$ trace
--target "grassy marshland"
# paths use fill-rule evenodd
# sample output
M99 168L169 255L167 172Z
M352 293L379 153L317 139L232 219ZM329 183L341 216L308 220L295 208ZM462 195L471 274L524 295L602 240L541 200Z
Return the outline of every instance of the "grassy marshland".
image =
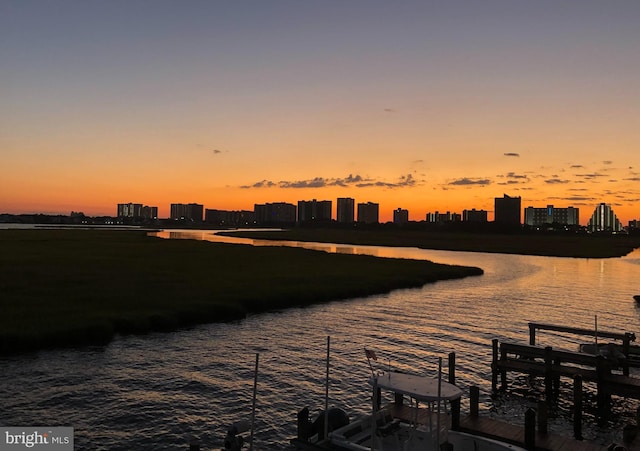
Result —
M143 232L79 230L0 230L0 354L56 346L108 342L116 333L143 333L155 330L171 330L188 325L242 318L247 314L386 292L396 288L415 287L434 281L482 274L479 268L443 265L430 262L327 253L296 248L231 245L187 240L167 240L147 237Z
M640 236L615 235L525 234L506 234L447 232L434 232L410 230L351 230L339 229L300 228L283 231L244 231L224 233L248 238L324 242L348 244L406 247L414 247L429 249L548 256L590 258L604 258L624 256L640 246Z

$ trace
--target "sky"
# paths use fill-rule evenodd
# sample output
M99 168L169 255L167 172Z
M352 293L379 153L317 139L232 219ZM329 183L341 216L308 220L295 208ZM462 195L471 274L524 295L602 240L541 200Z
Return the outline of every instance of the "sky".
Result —
M142 0L0 0L0 213L25 213L115 215L117 204L132 202L159 207L159 217L168 217L171 203L200 203L209 209L252 210L256 203L331 200L341 197L380 204L380 221L391 220L393 209L408 209L410 220L425 220L425 213L485 209L492 220L495 196L521 196L523 207L579 207L581 223L585 225L598 203L609 203L623 223L640 218L640 5L637 0L500 0L435 1L323 0Z

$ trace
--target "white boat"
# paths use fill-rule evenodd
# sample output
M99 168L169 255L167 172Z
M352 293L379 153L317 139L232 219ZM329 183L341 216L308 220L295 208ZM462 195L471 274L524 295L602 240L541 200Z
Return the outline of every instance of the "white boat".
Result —
M333 449L341 449L357 451L383 450L388 451L423 451L447 449L458 451L524 451L524 448L491 439L451 430L449 426L449 416L440 412L446 404L460 399L462 392L457 386L442 381L440 375L438 379L389 371L371 377L370 382L373 388L373 412L329 433L329 440ZM377 410L377 392L383 389L395 393L397 400L399 395L410 398L410 405L391 404ZM420 408L420 403L424 403L426 408Z

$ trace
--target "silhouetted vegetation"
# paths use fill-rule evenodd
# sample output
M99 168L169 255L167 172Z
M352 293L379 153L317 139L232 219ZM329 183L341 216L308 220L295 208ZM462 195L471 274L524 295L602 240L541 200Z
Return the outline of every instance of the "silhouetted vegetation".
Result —
M354 229L336 228L298 228L282 231L246 231L226 232L222 234L260 239L326 242L344 244L392 246L397 247L415 247L427 249L498 253L530 255L589 258L600 258L619 257L627 254L640 246L640 235L586 234L571 232L546 232L531 230L508 233L494 230L490 233L471 232L450 229L439 231L416 229L417 225L398 227L393 224L383 226Z
M115 334L142 333L157 330L172 330L193 324L240 319L248 314L387 292L397 288L418 287L430 282L482 274L479 268L445 265L422 261L327 253L296 248L245 246L186 240L166 240L148 237L144 232L131 231L64 230L0 230L0 352L4 353L55 346L108 342Z

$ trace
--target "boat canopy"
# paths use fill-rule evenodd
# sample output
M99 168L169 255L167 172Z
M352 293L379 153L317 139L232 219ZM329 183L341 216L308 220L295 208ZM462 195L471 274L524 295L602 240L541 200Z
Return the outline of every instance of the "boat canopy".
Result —
M449 401L459 399L462 395L462 390L455 385L442 381L440 383L440 390L438 388L439 380L427 377L389 371L372 377L370 381L371 384L397 393L409 396L419 401L426 402L431 402L441 400L447 400Z

